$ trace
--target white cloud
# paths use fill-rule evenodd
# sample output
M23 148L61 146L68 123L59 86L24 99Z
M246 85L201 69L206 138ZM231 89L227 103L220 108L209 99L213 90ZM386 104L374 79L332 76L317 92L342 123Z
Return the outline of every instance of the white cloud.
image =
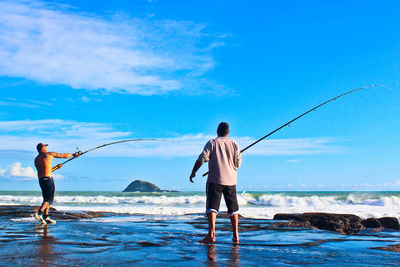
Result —
M28 100L11 98L0 98L0 106L23 107L21 108L39 108L44 105L51 106L52 104L39 101L32 100Z
M212 82L200 77L206 71L214 67L215 63L211 55L210 49L222 45L222 41L227 35L216 36L205 33L205 25L192 23L188 21L156 20L152 18L130 18L118 16L104 18L91 14L79 13L74 9L38 1L0 1L0 75L25 78L51 84L62 84L89 90L104 90L110 92L147 95L167 93L176 90L191 90L186 85L204 84L212 86Z
M37 174L32 167L28 166L29 167L22 167L22 165L20 162L16 162L12 164L3 169L1 167L0 170L0 177L11 178L9 179L26 180L32 180L37 179ZM53 174L53 178L58 180L64 178L64 176L59 174Z
M0 144L0 150L16 150L35 151L35 144L42 142L50 144L49 150L60 152L73 152L76 146L84 150L117 140L135 138L146 138L146 136L134 136L129 132L116 130L111 124L101 123L67 121L55 119L42 120L0 121L0 137L2 141ZM156 142L152 141L124 143L108 147L92 152L89 156L112 156L135 157L190 157L197 156L202 150L207 141L216 137L211 135L198 134L194 135L185 135L176 137L159 138L167 141L165 142ZM334 145L340 139L329 138L318 138L282 139L271 139L258 143L257 145L246 151L246 155L256 156L299 155L306 155L340 153L341 149ZM249 137L232 137L243 148L251 143L256 140Z
M53 179L55 180L59 180L64 179L64 176L62 175L53 173L52 176L53 174Z
M294 159L290 159L286 160L286 162L291 163L295 163L300 162L300 160Z
M37 177L36 173L33 169L33 168L29 166L27 167L22 167L22 165L20 162L16 162L3 169L0 168L0 176L2 176L8 178L17 178L32 179Z

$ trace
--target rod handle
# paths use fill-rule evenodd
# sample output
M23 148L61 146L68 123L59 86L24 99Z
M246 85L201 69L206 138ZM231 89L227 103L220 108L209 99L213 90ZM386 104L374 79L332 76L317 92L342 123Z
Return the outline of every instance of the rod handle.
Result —
M57 165L52 168L52 172L54 172L56 170L60 169L62 166L62 164L59 164Z
M207 175L209 172L208 171L202 175L203 177Z

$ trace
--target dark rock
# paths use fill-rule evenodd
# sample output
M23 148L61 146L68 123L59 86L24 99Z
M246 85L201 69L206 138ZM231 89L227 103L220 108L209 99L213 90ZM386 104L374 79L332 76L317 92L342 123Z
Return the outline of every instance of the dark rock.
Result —
M301 214L276 214L273 219L276 220L292 220L301 222L305 224L309 223L309 225L313 226L319 229L334 231L343 234L354 234L361 230L365 228L361 223L362 220L358 216L350 214L343 214L321 213L305 213Z
M146 241L140 241L136 243L142 246L149 247L160 247L163 245L156 243L154 243Z
M302 216L304 214L291 214L279 213L274 215L273 220L292 220L302 222L306 222L309 220L306 217Z
M318 229L310 224L310 223L306 221L302 222L303 221L288 220L290 221L283 221L272 224L275 226L273 227L284 228L305 228L303 227L314 229Z
M382 226L382 227L396 230L400 230L400 226L398 221L397 218L393 217L382 217L377 219Z
M149 182L138 180L136 180L131 183L128 186L123 192L163 192L162 190L155 185Z
M398 245L394 245L386 247L376 247L371 249L374 249L386 251L388 251L400 253L400 244L396 244Z
M369 228L379 228L383 226L381 224L377 219L373 218L369 218L365 220L364 220L361 222L364 227Z

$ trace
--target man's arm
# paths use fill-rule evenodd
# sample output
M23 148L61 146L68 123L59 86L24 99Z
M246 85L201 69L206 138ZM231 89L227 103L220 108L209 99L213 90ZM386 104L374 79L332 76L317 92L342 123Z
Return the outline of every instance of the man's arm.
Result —
M234 163L236 168L239 168L240 167L242 162L240 149L239 145L235 142L235 150Z
M192 172L190 176L190 182L194 183L193 179L196 175L197 170L202 166L203 162L199 160L196 160L196 161L193 168Z
M80 156L83 153L79 152L73 153L74 154L68 153L62 153L50 152L48 153L54 157L59 158L68 158L72 157L76 158ZM58 164L58 165L52 168L52 171L54 171L61 168L63 166L62 164Z
M75 155L71 153L60 153L52 152L48 152L49 155L51 155L56 158L69 158Z
M241 165L242 161L241 157L241 153L242 152L238 151L236 157L236 166L238 169Z
M208 161L209 159L211 148L211 143L209 140L205 146L202 152L199 156L194 165L192 172L190 176L190 182L194 183L193 178L195 177L197 170L201 167L203 163Z

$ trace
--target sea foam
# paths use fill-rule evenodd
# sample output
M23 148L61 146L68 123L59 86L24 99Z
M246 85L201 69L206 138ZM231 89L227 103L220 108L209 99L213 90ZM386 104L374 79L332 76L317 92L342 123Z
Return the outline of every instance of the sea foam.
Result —
M265 193L244 192L238 194L238 199L241 215L251 218L264 218L271 219L277 213L325 212L355 214L363 218L390 216L400 218L400 193L364 193L300 192ZM204 213L206 201L205 194L196 192L152 194L125 194L114 192L101 193L95 192L91 193L85 192L68 193L58 192L55 198L54 205L58 210L73 211L99 211L132 214L165 215L177 216L187 214L199 214ZM40 205L42 201L40 194L24 196L20 193L16 194L0 194L0 204L5 205ZM221 211L226 211L225 201L221 200Z

